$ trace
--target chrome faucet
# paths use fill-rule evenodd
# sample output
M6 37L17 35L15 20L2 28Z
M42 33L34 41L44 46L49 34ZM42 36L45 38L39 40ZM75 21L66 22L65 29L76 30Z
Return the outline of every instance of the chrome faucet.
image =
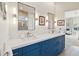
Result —
M27 37L32 37L32 33L28 32L27 33Z

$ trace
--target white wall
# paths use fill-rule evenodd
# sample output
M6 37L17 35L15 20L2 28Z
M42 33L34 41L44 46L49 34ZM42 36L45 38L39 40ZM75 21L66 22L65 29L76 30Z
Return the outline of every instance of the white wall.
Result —
M2 12L0 10L0 48L4 47L3 46L4 41L7 41L9 39L8 32L8 20L3 20L2 16Z
M10 2L8 2L7 5L7 18L9 21L9 39L12 39L13 37L13 39L18 37L18 26L16 25L18 25L17 21L18 17L16 18L12 16L15 14L17 15L17 4L13 2L8 3Z
M43 33L49 31L48 28L48 22L45 23L45 26L39 26L39 16L44 16L46 21L47 19L48 21L48 12L55 14L55 9L54 11L55 7L55 4L52 2L27 2L23 3L34 7L35 7L35 12L36 10L35 15L36 13L35 18L37 19L36 22L36 27L35 25L36 30L35 28L36 33Z
M55 18L57 20L63 19L64 12L62 8L64 7L60 6L60 5L55 6L55 4L53 2L46 2L44 3L44 2L41 2L39 3L39 2L22 2L25 4L32 6L32 7L35 7L35 18L37 18L37 20L35 21L36 23L35 23L35 30L33 34L35 34L36 33L37 34L37 33L43 33L44 32L50 31L48 30L48 23L45 24L45 26L39 26L39 16L45 16L46 20L48 20L48 12L55 14L55 12L56 12L56 18ZM27 31L18 31L18 27L17 27L17 19L14 20L12 16L13 11L12 10L13 10L13 8L16 8L17 9L16 3L11 3L10 1L8 11L9 12L9 20L10 22L9 22L9 35L10 35L10 39L16 39L19 38L21 34L25 34ZM57 22L55 23L55 28L57 29L58 32L59 28L65 28L61 26L58 26L56 25L57 24ZM57 8L55 9L55 8ZM57 11L57 12L56 11ZM33 31L32 32L33 32Z
M39 26L39 20L39 16L45 16L46 20L48 20L48 16L47 18L48 14L48 12L54 13L54 6L51 2L49 5L49 3L44 4L42 3L41 2L42 5L39 4L41 3L30 3L32 2L28 3L25 3L25 4L35 7L36 11L35 9L36 13L35 11L35 18L37 18L38 20L36 22L35 26L35 30L31 32L34 32L32 33L36 35L40 33L47 32L48 31L48 27L47 24L44 26ZM17 7L16 3L10 3L12 2L8 3L8 9L9 23L9 32L10 38L8 39L18 39L23 33L23 35L26 34L27 31L18 31L17 18L14 20L12 16L13 10L14 7L17 11ZM52 8L53 9L49 9L51 8L50 6L49 8L50 4L52 4ZM16 13L17 13L17 12L16 11Z

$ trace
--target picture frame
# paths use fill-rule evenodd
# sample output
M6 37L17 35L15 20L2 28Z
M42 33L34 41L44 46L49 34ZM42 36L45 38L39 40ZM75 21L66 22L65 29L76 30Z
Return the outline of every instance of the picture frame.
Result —
M39 25L41 26L45 26L45 17L43 16L39 16Z
M65 20L58 20L57 22L57 26L64 26L65 24Z

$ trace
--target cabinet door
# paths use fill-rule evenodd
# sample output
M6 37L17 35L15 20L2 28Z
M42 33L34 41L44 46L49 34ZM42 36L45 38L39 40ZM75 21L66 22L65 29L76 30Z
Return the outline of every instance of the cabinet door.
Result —
M50 56L54 55L55 51L54 52L55 43L54 39L50 39L41 43L41 55L44 56Z
M28 46L23 47L23 56L31 56L38 55L39 57L40 53L40 44L38 43L33 44Z
M18 56L19 54L19 49L15 49L11 51L13 52L13 56Z
M13 51L13 56L22 56L22 48L18 48L11 51Z
M64 35L60 37L59 36L60 45L60 49L61 51L64 50L65 46L65 36Z
M57 54L58 54L64 50L65 46L65 36L64 35L62 36L56 37L56 39L58 42L56 46L57 50Z
M19 54L19 56L22 56L23 54L23 48L19 48L19 52L18 50Z

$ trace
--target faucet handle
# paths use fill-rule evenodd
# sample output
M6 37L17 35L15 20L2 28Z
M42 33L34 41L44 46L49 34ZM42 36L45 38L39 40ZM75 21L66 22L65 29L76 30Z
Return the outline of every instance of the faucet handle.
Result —
M27 34L30 34L30 32L27 32Z
M33 36L33 34L29 32L27 32L27 37L29 37Z

